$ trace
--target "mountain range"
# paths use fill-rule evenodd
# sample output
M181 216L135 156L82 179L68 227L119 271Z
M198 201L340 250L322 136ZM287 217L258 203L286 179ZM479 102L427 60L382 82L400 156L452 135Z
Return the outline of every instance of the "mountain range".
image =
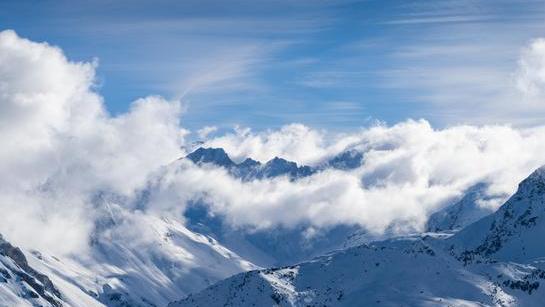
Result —
M143 213L148 195L153 194L153 184L143 191L135 213L122 205L116 195L101 192L93 200L98 216L89 244L89 251L83 255L58 255L36 250L21 249L11 244L8 238L0 238L0 306L314 306L542 306L545 301L545 249L540 237L545 233L545 169L540 168L519 184L517 192L509 198L505 195L488 195L486 183L480 183L468 189L464 195L431 215L424 232L376 241L360 227L343 225L330 228L312 240L304 240L306 226L252 231L230 227L221 216L208 214L206 199L193 199L180 219ZM181 159L190 161L199 167L222 167L232 176L244 181L261 180L283 176L295 181L330 168L346 171L358 169L366 158L356 150L349 150L313 166L302 165L277 157L264 163L248 158L239 163L234 162L222 148L199 148ZM145 240L129 240L116 232L120 227L129 229L136 224L146 231ZM505 202L496 212L482 204L491 200ZM176 168L179 164L174 163L167 168Z

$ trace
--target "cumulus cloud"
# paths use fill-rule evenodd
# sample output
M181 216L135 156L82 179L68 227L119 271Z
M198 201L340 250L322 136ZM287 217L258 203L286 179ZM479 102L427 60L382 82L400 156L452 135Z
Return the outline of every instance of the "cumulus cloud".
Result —
M520 180L545 162L545 127L518 129L507 126L456 126L436 130L425 120L403 122L392 126L378 124L349 133L335 134L298 124L287 125L279 129L257 132L244 128L205 140L205 146L222 147L237 160L250 157L263 161L279 156L303 164L317 164L347 149L355 149L364 153L363 166L352 171L326 170L296 181L280 178L244 182L230 176L226 170L212 166L198 167L183 159L186 131L180 121L182 108L179 102L152 96L136 100L126 113L116 116L109 115L94 85L95 63L70 62L59 48L21 38L12 31L0 32L0 140L0 232L21 246L60 253L69 253L85 250L91 234L97 230L96 223L108 211L115 223L115 212L108 210L110 200L126 219L134 214L170 215L180 219L189 202L200 199L207 203L212 214L221 215L231 226L250 229L263 229L280 226L311 225L315 230L340 224L353 224L378 233L393 225L401 232L421 228L430 213L478 182L489 182L491 194L512 193ZM205 127L196 133L206 139L215 127ZM147 190L144 206L139 203L142 190Z
M179 114L181 110L179 102L169 102L159 97L149 97L135 101L128 113L113 118L105 111L101 97L93 90L95 64L70 62L59 48L43 43L37 43L18 37L16 33L8 30L0 33L0 136L2 143L0 160L0 233L26 247L46 249L55 249L59 252L68 252L85 247L92 222L89 200L96 191L106 190L124 194L133 193L136 187L145 183L147 174L166 162L178 158L181 152L184 130L179 128Z
M334 154L352 143L356 142L358 138L353 135L340 135L330 136L334 140L329 141L328 134L324 131L315 130L301 124L290 124L280 128L279 130L271 130L255 133L249 128L235 127L234 131L205 141L206 146L223 148L238 160L248 157L264 162L276 157L280 157L302 163L309 164L317 163L325 156Z

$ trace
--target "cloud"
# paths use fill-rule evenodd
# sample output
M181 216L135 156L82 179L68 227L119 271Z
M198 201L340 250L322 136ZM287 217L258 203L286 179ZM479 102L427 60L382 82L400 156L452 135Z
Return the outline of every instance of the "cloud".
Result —
M323 155L325 149L323 147L324 138L321 132L313 130L301 124L287 125L276 131L271 130L260 133L254 133L248 128L235 128L234 132L223 135L206 141L204 145L212 147L222 147L238 160L249 157L265 162L275 157L282 157L286 159L298 161L302 163L308 163L314 161Z
M529 46L523 49L519 62L519 68L516 74L516 84L518 89L524 94L531 97L542 96L545 91L545 39L539 38L532 41Z
M477 182L489 182L491 194L512 193L520 180L545 162L545 126L523 129L506 126L455 126L436 130L425 120L410 120L393 125L376 124L350 133L336 134L298 124L290 124L275 130L258 131L237 127L234 131L217 136L208 136L215 127L206 127L199 131L207 146L222 147L237 160L249 157L265 161L278 156L305 164L317 164L347 149L357 149L364 153L364 165L353 171L327 170L297 181L280 178L244 182L232 177L223 169L209 166L198 167L183 159L186 130L180 120L183 109L179 102L151 96L134 101L128 112L115 116L108 114L94 85L95 64L69 61L59 48L22 39L12 31L0 32L0 143L0 232L22 247L62 253L84 252L91 236L98 234L97 221L107 218L115 219L116 211L124 219L137 221L140 215L169 216L180 219L188 204L197 199L205 200L212 214L223 216L231 226L249 230L310 225L316 230L340 224L355 224L378 234L393 225L400 233L422 228L429 214ZM122 226L115 235L134 239ZM150 193L143 200L140 196L143 190Z
M357 148L364 152L364 162L361 168L351 172L329 170L294 182L284 178L244 182L230 177L225 170L212 167L199 168L186 161L179 161L177 166L167 169L150 204L159 205L163 213L172 208L183 211L180 205L196 199L205 199L213 214L224 216L233 227L259 229L284 226L310 225L317 229L341 224L358 225L372 232L380 233L393 225L399 232L407 232L421 229L430 213L461 195L469 187L479 182L491 183L489 194L513 193L518 183L534 169L545 163L545 157L541 154L545 148L545 128L521 130L505 126L457 126L445 129L433 129L428 122L422 120L405 122L392 126L376 125L351 134L342 135L326 141L327 136L302 125L289 125L280 130L254 134L247 130L238 129L235 133L208 141L243 155L247 152L264 159L281 152L300 162L324 159L347 148ZM496 207L501 203L487 204Z
M199 138L203 139L207 138L208 135L217 131L219 129L215 126L205 126L197 131L197 134Z
M114 117L110 116L105 110L100 96L94 92L94 63L77 63L67 60L60 49L44 43L37 43L18 37L14 31L0 31L0 137L2 141L2 150L0 154L0 209L3 213L0 218L0 232L22 246L68 252L83 248L87 245L89 232L93 225L90 199L94 193L104 190L130 196L137 187L145 183L149 172L180 156L184 132L179 126L180 103L166 101L159 97L149 97L135 101L127 113Z

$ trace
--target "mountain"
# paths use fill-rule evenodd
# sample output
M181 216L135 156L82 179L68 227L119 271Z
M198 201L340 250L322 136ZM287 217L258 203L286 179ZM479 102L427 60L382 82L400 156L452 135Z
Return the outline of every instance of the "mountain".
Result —
M287 176L293 180L303 177L309 176L313 174L314 170L308 166L298 166L297 163L276 157L264 164L249 158L238 164L234 163L223 149L219 148L206 148L200 147L185 157L198 165L205 164L211 164L226 168L231 175L244 180L248 180L268 178L283 176Z
M43 252L22 250L12 246L4 240L0 240L0 306L142 306L165 306L168 302L193 292L201 290L217 281L243 271L259 268L223 246L211 237L191 231L178 221L148 214L135 217L114 204L110 204L109 216L113 218L102 218L96 228L88 251L82 254L66 255L57 255ZM138 232L133 238L123 233L126 229ZM137 227L131 223L139 223Z
M232 167L236 165L229 157L223 149L219 148L207 148L199 147L198 149L191 153L186 156L186 158L192 161L197 164L210 163L227 168Z
M540 272L511 264L482 266L467 266L434 244L435 240L431 238L421 237L390 240L352 248L296 265L272 269L264 269L239 274L218 283L201 292L190 295L184 299L170 304L169 307L196 306L393 306L512 306L522 301L528 306L540 306L545 298L544 292L537 285ZM506 271L514 275L507 276Z
M512 261L524 263L531 263L545 257L545 246L542 239L545 235L545 167L538 169L527 178L519 184L517 192L496 212L463 229L448 241L454 251L467 262L480 258L491 258L495 260Z
M386 240L349 248L291 266L257 270L238 274L179 301L171 303L169 307L188 306L353 306L357 305L390 306L410 305L415 306L542 306L545 299L545 265L543 261L545 250L542 239L545 235L545 168L540 168L521 183L517 191L498 211L467 226L455 234L425 234ZM475 199L473 195L465 200Z
M299 166L294 162L288 161L281 158L276 157L264 164L261 168L258 173L257 178L269 178L287 175L291 178L298 178L310 176L315 172L308 166Z
M481 205L485 202L506 200L507 196L505 195L487 195L488 184L480 183L471 187L465 192L463 197L458 201L434 213L429 217L426 228L428 232L457 231L474 222L494 212L493 207Z
M319 171L329 168L333 168L347 171L357 168L361 166L363 155L360 151L350 150L344 151L316 167L312 167L304 165L300 166L296 163L279 157L275 157L264 164L251 158L247 158L242 162L238 164L232 161L226 152L221 148L208 148L200 147L185 157L197 165L210 164L226 168L230 174L236 177L247 181L256 179L271 178L282 176L287 176L292 180L310 176Z
M330 251L343 248L345 243L350 239L351 235L357 232L361 232L361 227L342 225L316 231L308 225L300 225L292 228L278 227L257 230L238 227L234 228L224 221L223 216L210 214L205 203L199 201L191 203L184 213L185 226L192 231L212 237L221 244L241 257L261 267L267 267L285 265L310 259ZM309 231L315 231L314 236L309 236Z
M47 276L37 271L29 265L26 257L20 249L12 245L0 236L0 303L3 306L29 306L33 305L52 306L62 306L63 296Z
M339 154L328 160L324 167L326 168L329 167L342 170L350 170L355 169L361 166L363 158L363 153L354 149L351 149L344 151Z

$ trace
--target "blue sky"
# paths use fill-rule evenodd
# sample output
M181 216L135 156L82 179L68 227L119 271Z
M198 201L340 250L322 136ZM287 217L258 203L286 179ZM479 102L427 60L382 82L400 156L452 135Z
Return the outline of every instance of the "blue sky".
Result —
M208 124L224 128L240 125L257 129L274 128L288 123L299 122L314 127L342 131L368 125L376 120L393 123L410 118L425 118L437 127L463 123L476 124L507 123L517 125L532 125L545 123L545 108L534 106L530 114L512 106L522 99L512 88L522 52L534 39L545 36L545 2L539 1L191 1L4 1L0 2L0 28L16 30L19 35L35 41L46 41L62 48L69 59L79 61L99 60L97 89L104 97L109 111L114 114L124 113L134 99L156 93L170 99L182 99L188 107L182 121L185 128L197 129Z

